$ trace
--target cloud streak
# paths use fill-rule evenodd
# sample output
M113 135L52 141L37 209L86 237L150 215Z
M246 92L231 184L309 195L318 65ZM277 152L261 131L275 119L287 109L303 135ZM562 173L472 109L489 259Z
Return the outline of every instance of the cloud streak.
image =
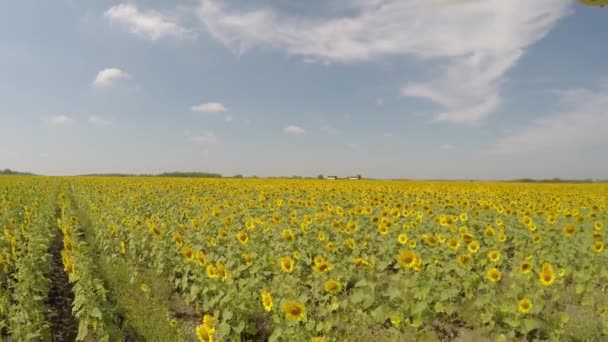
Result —
M66 115L60 115L50 118L48 121L50 124L60 126L64 126L71 125L75 123L75 120L70 117Z
M527 48L547 35L560 18L568 14L570 3L562 0L490 0L453 3L448 4L425 0L376 0L372 1L350 0L333 1L335 5L354 14L337 16L301 17L290 16L272 8L264 8L245 12L226 7L213 0L203 0L197 15L213 37L240 55L257 46L268 46L318 63L355 63L372 61L388 57L403 57L414 58L422 62L437 61L440 66L436 73L419 82L407 83L400 89L403 96L419 98L436 104L442 109L434 116L434 121L458 124L477 124L497 109L501 102L501 90L507 74L520 60Z
M208 113L225 112L228 110L222 103L214 102L208 102L210 103L205 103L197 105L191 107L191 111L204 113Z
M498 140L494 147L486 152L501 155L524 154L552 151L571 151L586 147L602 145L608 145L608 136L605 131L608 126L608 86L603 86L596 90L586 89L571 89L561 92L561 101L566 109L556 115L544 117L533 121L526 127L505 136Z
M129 3L125 3L113 6L104 13L104 16L113 23L116 23L125 27L133 34L141 38L153 41L168 37L180 39L196 38L196 34L182 26L176 16L152 10L140 10L135 4Z
M303 128L299 126L294 125L290 125L288 126L287 126L283 129L284 133L292 135L303 135L307 133L307 131Z

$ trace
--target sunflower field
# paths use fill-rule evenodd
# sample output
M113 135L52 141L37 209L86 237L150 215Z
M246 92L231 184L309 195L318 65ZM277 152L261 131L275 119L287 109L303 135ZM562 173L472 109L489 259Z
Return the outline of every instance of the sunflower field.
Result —
M64 317L66 334L72 329L75 340L224 341L378 341L514 340L599 341L608 339L608 254L605 248L608 219L608 184L535 184L513 183L212 179L127 178L80 177L76 178L0 177L0 224L5 231L0 243L0 324L2 336L19 340L27 333L36 338L56 335L58 305L49 300L58 280L39 263L59 264L70 293L70 317ZM61 252L53 253L53 246L58 244ZM33 322L23 331L23 322Z

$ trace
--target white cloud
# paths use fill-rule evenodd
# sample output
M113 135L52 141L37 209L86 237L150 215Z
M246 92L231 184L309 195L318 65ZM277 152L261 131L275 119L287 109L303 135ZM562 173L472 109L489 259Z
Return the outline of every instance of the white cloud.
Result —
M130 79L131 76L123 70L116 68L107 68L98 72L93 84L98 87L109 87L113 85L117 82L121 80Z
M111 125L112 123L112 121L95 115L89 117L89 123L95 125L100 125L104 126Z
M48 120L49 123L55 125L71 125L75 123L75 120L68 116L64 115L60 115L53 117Z
M204 144L219 144L220 142L220 138L215 132L211 131L204 131L206 132L196 133L192 133L188 134L188 140L192 142Z
M422 62L435 61L442 63L434 76L421 82L405 84L401 91L404 96L416 97L437 103L444 109L435 116L435 121L462 124L478 123L492 113L501 103L501 89L509 70L513 68L524 54L527 48L545 36L554 26L558 20L569 13L570 2L561 0L487 0L450 3L424 0L334 0L334 5L355 15L346 16L292 17L271 8L242 12L227 9L213 0L203 0L197 14L212 36L234 51L241 54L256 46L268 46L286 51L288 54L300 56L305 60L332 63L347 63L371 61L391 56L413 57Z
M295 135L302 135L307 133L307 132L304 128L294 125L290 125L286 127L285 126L284 131L285 133Z
M182 26L176 16L152 10L143 11L138 9L135 4L127 3L112 6L103 15L111 21L127 27L131 33L142 38L150 40L156 40L167 37L172 37L180 39L195 38L196 34Z
M196 105L191 107L191 110L197 112L209 113L218 112L225 112L228 110L227 109L223 104L215 102L209 102L211 103L207 103Z
M451 150L455 148L455 146L451 144L444 144L440 146L441 149L446 150Z
M528 126L504 136L488 152L496 154L521 154L562 150L576 150L584 147L608 144L608 137L606 133L608 125L608 85L597 90L583 89L573 89L561 92L561 100L566 109L557 115L545 117L535 120Z
M233 121L235 119L232 116L228 115L226 116L224 121L227 123L229 123Z

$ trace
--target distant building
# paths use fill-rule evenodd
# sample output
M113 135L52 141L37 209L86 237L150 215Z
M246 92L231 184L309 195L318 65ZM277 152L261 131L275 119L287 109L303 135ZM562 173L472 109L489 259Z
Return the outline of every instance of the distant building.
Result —
M329 180L337 180L338 178L338 176L327 176L326 179Z
M348 178L351 180L361 180L362 178L362 176L360 175L355 175L357 176L352 176Z

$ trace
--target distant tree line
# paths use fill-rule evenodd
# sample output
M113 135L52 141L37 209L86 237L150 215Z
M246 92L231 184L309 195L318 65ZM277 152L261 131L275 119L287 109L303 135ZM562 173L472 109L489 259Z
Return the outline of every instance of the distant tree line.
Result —
M35 174L28 172L20 172L16 171L6 168L7 169L0 170L0 175L27 175L31 176Z
M545 179L536 179L525 178L521 179L517 179L510 181L512 182L527 183L588 183L601 182L605 182L607 181L588 179L563 179L559 178Z

